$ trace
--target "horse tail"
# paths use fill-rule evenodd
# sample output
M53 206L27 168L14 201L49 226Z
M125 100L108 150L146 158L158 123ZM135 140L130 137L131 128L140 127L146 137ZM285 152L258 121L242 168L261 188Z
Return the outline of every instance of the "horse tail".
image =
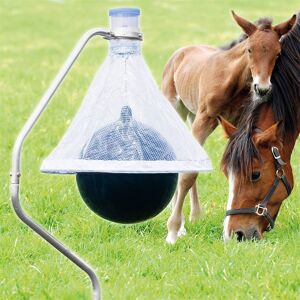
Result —
M178 60L182 57L183 53L179 50L178 50L170 57L164 69L162 81L162 92L169 101L170 101L174 107L177 101L177 93L174 78L178 63Z

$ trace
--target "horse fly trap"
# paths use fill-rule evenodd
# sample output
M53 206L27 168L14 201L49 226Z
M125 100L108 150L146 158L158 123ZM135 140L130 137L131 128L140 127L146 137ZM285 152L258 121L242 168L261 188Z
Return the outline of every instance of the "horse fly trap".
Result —
M171 105L160 92L141 54L141 45L142 36L139 30L139 20L140 10L135 8L110 9L110 31L97 28L89 30L79 41L41 99L38 105L24 126L15 143L12 162L11 185L12 203L18 217L44 239L89 275L93 286L93 299L100 299L100 288L97 276L93 269L50 234L25 213L20 204L19 194L21 154L23 141L30 132L81 52L92 36L99 36L109 41L109 53L97 72L76 115L58 145L42 163L41 171L46 173L65 174L76 174L76 181L80 194L88 207L100 216L108 220L120 223L131 223L143 221L157 215L167 206L176 188L178 173L189 172L209 171L211 167L210 161L201 146L195 141L187 128Z

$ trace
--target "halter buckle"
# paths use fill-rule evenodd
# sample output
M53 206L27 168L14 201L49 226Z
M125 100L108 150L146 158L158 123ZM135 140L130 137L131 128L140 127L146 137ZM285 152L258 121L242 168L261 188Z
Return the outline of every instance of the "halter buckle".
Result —
M273 146L271 149L273 156L276 160L280 159L281 157L279 150L277 147Z
M265 216L265 215L267 211L267 207L265 207L260 204L259 204L255 206L255 211L256 209L255 213L259 216Z

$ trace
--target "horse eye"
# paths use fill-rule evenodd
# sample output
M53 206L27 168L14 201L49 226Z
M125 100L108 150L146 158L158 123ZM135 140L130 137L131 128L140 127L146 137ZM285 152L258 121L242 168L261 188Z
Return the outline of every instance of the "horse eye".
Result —
M260 172L258 171L254 171L253 173L252 171L251 177L251 181L254 182L258 181L260 177Z
M248 53L251 54L252 52L252 51L249 47L248 49Z

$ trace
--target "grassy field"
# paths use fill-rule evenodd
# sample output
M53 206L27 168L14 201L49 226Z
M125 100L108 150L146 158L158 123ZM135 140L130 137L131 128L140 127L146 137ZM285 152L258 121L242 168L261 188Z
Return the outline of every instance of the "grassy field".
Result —
M197 224L187 224L188 235L172 247L165 245L166 223L169 213L168 208L157 217L147 222L130 226L116 225L100 219L89 210L81 200L72 176L43 175L39 171L40 162L56 145L76 111L95 72L106 53L106 43L95 38L80 59L25 144L23 157L21 197L25 209L45 227L95 267L100 278L104 299L300 299L300 221L300 184L300 146L298 142L293 155L295 186L292 194L282 207L274 231L267 234L264 241L256 243L237 243L233 241L226 244L221 240L222 226L227 196L227 183L219 168L219 162L226 143L219 128L209 139L205 147L213 162L215 171L199 176L198 185L205 214ZM281 1L276 0L252 1L104 1L46 1L0 0L0 159L0 299L89 299L91 294L89 281L87 277L18 220L12 210L9 198L9 176L11 151L15 139L25 121L79 37L88 29L95 26L105 27L107 23L107 8L122 6L137 6L142 8L142 28L145 38L143 45L144 55L159 84L165 62L172 52L183 45L201 43L216 45L225 43L240 33L229 13L231 9L252 20L265 15L273 16L275 22L283 21L299 9L299 0ZM190 210L186 204L185 215Z

